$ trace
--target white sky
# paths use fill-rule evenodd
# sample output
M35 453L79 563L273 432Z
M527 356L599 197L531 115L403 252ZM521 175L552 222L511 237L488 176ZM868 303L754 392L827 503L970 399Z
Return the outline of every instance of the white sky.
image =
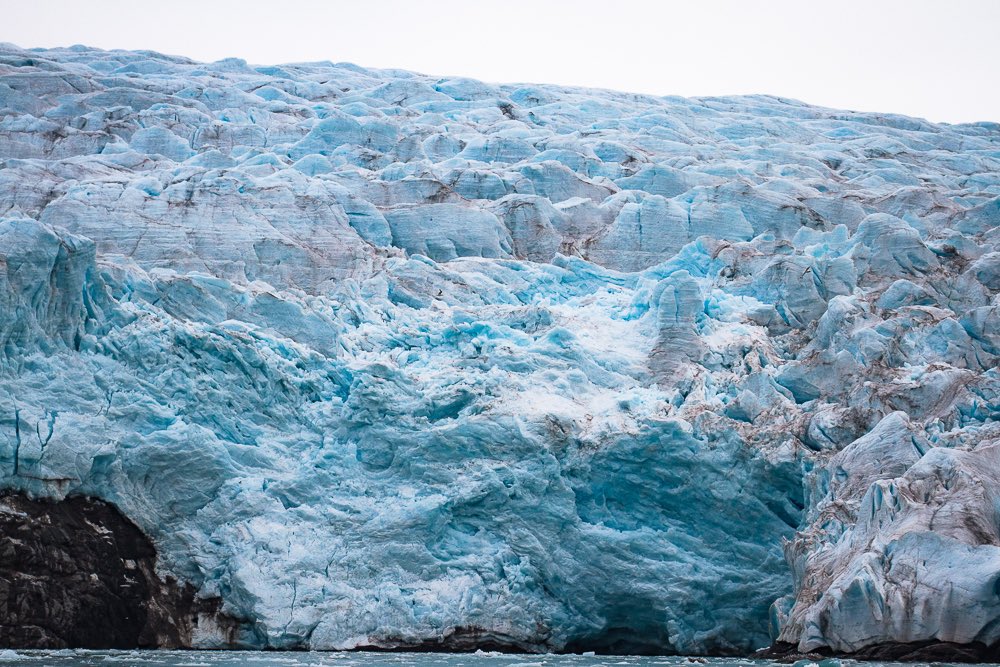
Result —
M655 94L700 95L770 93L837 108L901 113L945 122L1000 121L1000 0L574 0L326 0L0 0L0 39L26 47L84 44L104 48L149 49L208 61L236 55L258 65L309 60L350 61L367 67L395 67L436 75L462 75L494 82L537 82L600 87Z

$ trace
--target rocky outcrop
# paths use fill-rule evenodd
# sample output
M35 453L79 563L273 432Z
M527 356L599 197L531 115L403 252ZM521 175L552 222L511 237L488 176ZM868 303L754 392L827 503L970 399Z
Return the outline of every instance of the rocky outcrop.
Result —
M102 501L76 496L57 502L31 500L21 494L0 496L0 647L33 648L175 648L211 642L221 647L236 647L240 624L219 612L219 600L197 600L194 589L169 577L161 578L156 571L156 551L148 538L112 506Z

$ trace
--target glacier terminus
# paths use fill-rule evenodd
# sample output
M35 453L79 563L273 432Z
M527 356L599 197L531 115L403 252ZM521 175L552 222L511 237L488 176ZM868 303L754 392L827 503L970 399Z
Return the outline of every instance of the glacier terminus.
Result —
M187 590L193 620L171 636L182 646L294 649L416 648L740 655L771 646L851 655L882 645L1000 645L1000 123L946 125L897 115L838 111L769 96L679 98L543 85L501 85L326 62L255 66L234 58L208 64L152 52L24 48L0 44L0 488L0 525L22 525L31 511L135 546L118 575L130 587L138 571ZM110 511L87 503L76 516L54 508L81 498L114 507L137 533L96 525ZM33 619L38 646L71 643L43 620ZM8 615L24 588L6 578ZM144 622L170 615L159 602ZM146 627L147 645L165 642Z

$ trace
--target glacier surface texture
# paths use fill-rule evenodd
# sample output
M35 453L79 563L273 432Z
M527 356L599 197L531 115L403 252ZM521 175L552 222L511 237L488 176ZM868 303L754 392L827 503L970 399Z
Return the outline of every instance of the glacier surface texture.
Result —
M5 490L56 500L80 494L112 502L157 545L161 572L188 583L242 622L241 646L320 649L497 644L524 649L744 653L773 642L848 652L881 642L998 642L1000 623L1000 124L941 125L895 115L835 111L766 96L683 99L539 85L502 85L329 63L255 67L235 58L207 64L146 52L0 47L0 52L0 484ZM210 648L220 639L207 628L193 643Z

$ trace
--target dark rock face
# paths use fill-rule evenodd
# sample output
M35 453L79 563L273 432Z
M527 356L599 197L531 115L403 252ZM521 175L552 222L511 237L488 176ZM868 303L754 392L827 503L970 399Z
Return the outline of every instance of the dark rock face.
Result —
M218 602L196 600L193 587L170 580L163 581L155 574L156 550L148 538L116 509L105 502L75 496L60 502L35 501L18 494L0 497L0 648L170 648L190 646L199 628L211 624L222 645L233 644L237 625L218 614Z

